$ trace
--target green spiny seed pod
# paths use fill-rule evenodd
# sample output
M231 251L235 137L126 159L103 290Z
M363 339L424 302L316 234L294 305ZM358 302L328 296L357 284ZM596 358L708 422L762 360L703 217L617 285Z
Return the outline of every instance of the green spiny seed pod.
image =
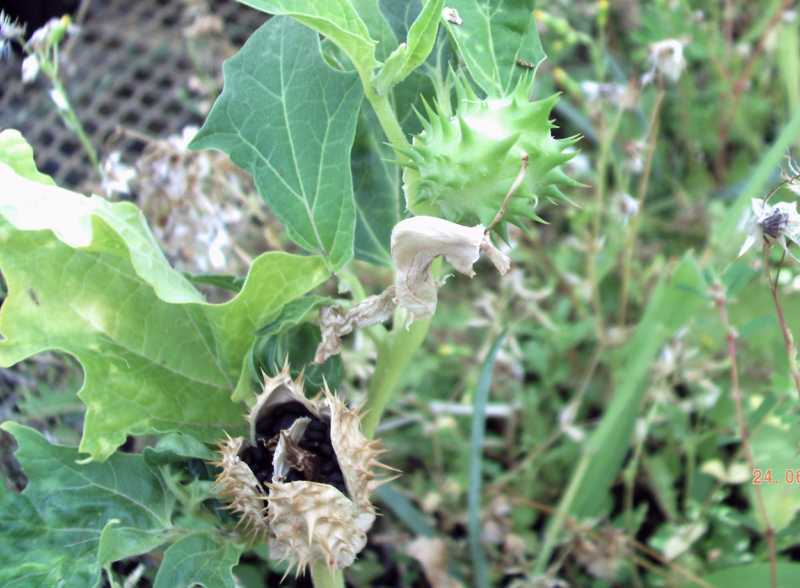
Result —
M407 207L415 214L430 214L463 224L489 224L498 211L522 167L526 154L528 162L523 181L510 201L504 219L519 226L524 219L539 219L533 209L541 197L557 200L568 200L559 188L567 186L578 187L582 185L567 176L559 167L574 155L566 149L578 141L578 136L558 140L552 137L550 115L558 96L554 95L538 101L530 101L528 96L533 76L523 76L509 96L479 99L466 80L456 79L457 102L455 115L449 116L446 109L425 104L426 116L420 116L424 130L414 138L411 148L403 153L409 160L404 170L404 188Z

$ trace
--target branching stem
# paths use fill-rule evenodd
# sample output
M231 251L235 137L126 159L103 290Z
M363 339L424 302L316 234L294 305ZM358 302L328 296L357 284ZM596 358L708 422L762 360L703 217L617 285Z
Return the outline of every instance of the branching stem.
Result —
M765 274L769 285L777 316L783 338L788 360L790 372L799 397L800 399L800 372L797 361L797 354L792 334L787 324L782 305L780 301L778 289L778 279L780 272L780 264L774 280L771 279L769 271L769 256L770 244L765 242L763 246L763 262Z
M739 384L738 371L736 355L736 340L738 335L730 322L727 309L727 303L723 286L718 284L713 287L711 292L714 303L718 310L721 321L726 334L727 352L730 364L731 386L731 392L735 407L736 419L743 452L751 472L755 470L755 464L750 443L750 435L742 406L742 396ZM760 486L756 484L752 487L757 509L763 521L764 527L764 535L767 542L770 574L770 588L777 588L777 579L775 534L767 513Z
M651 174L653 158L659 132L660 115L665 95L664 82L659 79L659 86L649 124L649 132L644 165L643 169L639 178L637 197L637 211L631 218L623 253L622 282L620 297L619 324L624 325L626 320L632 258L636 245L637 236L644 204Z

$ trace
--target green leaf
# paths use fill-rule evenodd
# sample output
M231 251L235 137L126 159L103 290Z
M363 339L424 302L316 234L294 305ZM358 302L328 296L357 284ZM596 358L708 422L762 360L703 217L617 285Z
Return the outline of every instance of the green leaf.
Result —
M336 270L353 258L355 211L349 162L358 114L363 94L356 74L332 70L321 58L317 34L286 18L273 18L254 33L239 52L223 64L225 83L223 93L215 103L204 125L191 144L191 148L213 148L226 152L233 161L253 175L257 189L286 228L289 237L307 251L326 255Z
M515 84L518 75L537 65L545 56L538 34L533 13L536 0L452 0L446 5L457 10L462 21L461 26L445 20L445 26L454 42L456 48L472 78L487 94L507 95Z
M349 0L239 0L239 2L271 14L289 16L327 37L343 50L364 78L368 80L372 70L376 66L374 40L370 38L369 30ZM305 52L314 45L309 43L300 45L296 49Z
M145 448L143 452L146 461L152 465L161 465L195 459L210 461L215 458L215 453L209 449L206 445L190 435L178 433L172 433L161 437L155 446Z
M25 141L20 132L14 129L6 129L0 133L0 160L5 162L18 174L29 179L35 180L45 184L54 184L54 181L48 176L39 172L34 161L32 148Z
M769 585L770 573L768 563L755 563L742 566L732 567L706 576L701 579L716 588L762 588ZM778 586L785 587L800 585L800 564L779 562L776 567L777 571ZM684 583L684 588L696 588L697 584L693 582Z
M391 161L393 155L390 147L380 140L381 132L378 123L370 109L365 109L360 118L351 162L354 184L357 215L355 239L355 252L356 258L378 265L392 266L390 240L392 228L401 219L399 206L400 190L400 176L398 166Z
M608 499L608 490L619 472L627 453L642 399L647 390L647 383L652 365L664 343L682 326L692 319L694 314L707 306L708 300L705 294L705 282L700 268L692 255L686 254L670 277L662 278L653 293L644 314L633 335L620 354L623 361L614 372L616 384L615 393L598 426L587 441L581 458L574 470L568 487L563 495L555 516L551 518L535 567L537 574L545 568L567 516L578 518L598 516Z
M209 305L181 274L170 268L137 208L129 203L110 203L98 197L86 198L73 192L23 179L0 162L0 266L10 291L0 311L0 365L9 366L47 349L71 353L84 368L84 382L79 395L87 407L81 449L95 459L106 459L128 436L177 431L192 434L204 441L214 441L226 430L232 433L243 426L242 407L230 398L257 328L276 314L287 303L323 282L328 276L323 259L275 252L263 254L254 261L241 293L225 304Z
M271 321L259 329L257 333L260 336L268 336L277 335L287 330L300 324L310 312L324 304L332 304L335 300L329 297L317 296L304 296L286 305L275 319Z
M754 431L750 439L755 465L764 472L768 469L772 471L773 484L761 484L760 489L769 521L774 531L779 532L788 526L800 510L800 496L795 480L795 472L799 473L797 448L800 441L800 435L794 426L780 427L765 423ZM754 513L758 516L763 529L765 523L755 507L755 499L751 498ZM749 485L748 489L752 498L754 487Z
M373 39L377 40L377 45L375 49L375 54L378 60L384 61L397 46L397 39L393 30L380 7L378 0L352 0L352 3L357 12L366 25L370 35Z
M6 494L3 498L5 508L0 539L0 584L23 586L39 585L83 588L95 585L105 563L148 552L169 539L174 503L172 496L149 468L141 455L117 454L104 463L78 464L79 454L76 449L50 444L37 431L14 422L5 422L1 427L14 436L19 446L16 456L30 481L23 493L17 496Z
M154 588L190 588L199 585L209 588L234 588L235 584L232 572L233 567L238 564L243 547L230 540L226 540L211 532L197 532L189 535L176 542L165 551L163 560L156 575Z
M590 438L585 451L593 457L571 510L575 517L590 516L599 512L606 497L606 492L616 476L627 452L642 398L647 390L647 382L653 362L664 344L677 330L691 320L695 313L706 307L705 282L696 260L691 254L685 256L669 278L662 279L655 289L633 336L620 355L623 360L615 371L616 388L614 396L599 425Z
M418 16L409 29L406 42L397 47L387 59L380 71L375 81L375 86L378 92L383 94L405 78L425 61L433 48L436 38L444 0L428 0L422 11Z

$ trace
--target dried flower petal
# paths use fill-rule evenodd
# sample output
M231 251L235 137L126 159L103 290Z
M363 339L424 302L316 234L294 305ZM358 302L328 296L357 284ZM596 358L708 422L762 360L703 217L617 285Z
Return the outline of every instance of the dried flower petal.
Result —
M330 306L320 309L320 326L322 338L315 355L314 363L322 363L332 356L341 353L341 338L356 329L387 321L391 318L396 307L394 287L389 287L382 294L368 297L347 311L337 306Z
M436 257L443 256L457 271L470 277L475 275L473 266L483 252L502 275L510 269L510 259L492 244L482 225L468 227L435 217L417 216L402 221L393 228L391 242L391 251L395 266L395 292L398 304L410 312L412 320L432 315L437 305L437 292L440 285L431 275L431 264Z

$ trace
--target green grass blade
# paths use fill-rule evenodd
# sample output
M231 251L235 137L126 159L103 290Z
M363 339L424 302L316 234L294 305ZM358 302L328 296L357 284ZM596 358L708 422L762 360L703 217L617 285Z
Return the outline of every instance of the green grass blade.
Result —
M485 414L495 359L506 333L502 332L495 340L482 364L473 402L473 416L470 446L468 500L468 540L473 563L474 585L479 588L489 588L487 565L480 541L481 528L480 517L482 456L485 432Z

